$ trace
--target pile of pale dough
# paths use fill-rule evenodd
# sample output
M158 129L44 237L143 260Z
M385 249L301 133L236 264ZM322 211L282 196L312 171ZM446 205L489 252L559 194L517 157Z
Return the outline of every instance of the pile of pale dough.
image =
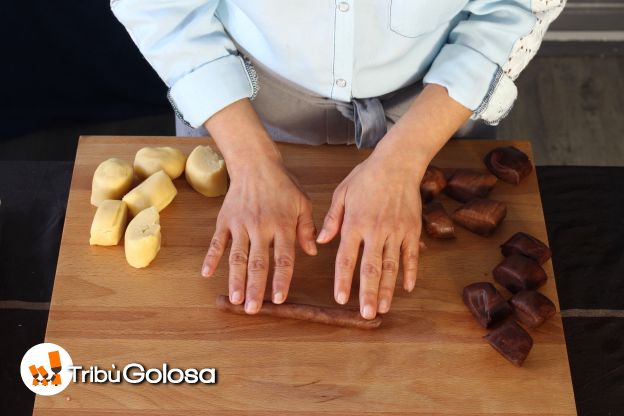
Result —
M208 197L224 195L227 190L227 173L224 160L208 146L199 146L195 148L187 158L181 151L172 147L144 147L135 154L134 167L124 160L113 158L104 161L97 168L93 176L91 202L97 209L91 226L90 237L90 245L111 246L118 244L125 229L124 245L126 260L132 267L139 268L146 267L153 261L160 249L161 243L160 212L171 203L177 194L177 190L172 180L178 178L184 171L187 182L199 193ZM139 185L131 189L135 173L138 178L143 180ZM127 226L128 211L133 218Z

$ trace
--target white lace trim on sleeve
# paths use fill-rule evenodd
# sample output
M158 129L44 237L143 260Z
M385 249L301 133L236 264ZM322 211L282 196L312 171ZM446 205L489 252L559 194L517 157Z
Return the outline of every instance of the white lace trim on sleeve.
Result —
M566 4L566 0L532 0L531 4L532 10L537 20L531 31L526 35L520 38L514 45L508 60L503 67L503 72L514 81L535 55L549 26L559 15Z
M513 47L508 60L494 78L489 91L482 104L473 114L473 119L482 119L486 124L496 125L510 112L517 97L517 90L514 81L535 55L549 26L559 15L565 6L567 0L531 0L531 8L536 18L536 22L529 33L516 41Z

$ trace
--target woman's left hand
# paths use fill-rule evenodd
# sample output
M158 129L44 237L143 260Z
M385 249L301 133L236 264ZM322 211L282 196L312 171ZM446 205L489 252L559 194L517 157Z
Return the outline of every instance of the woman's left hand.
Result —
M336 301L342 305L348 302L354 272L362 242L363 251L360 269L360 287L359 291L360 313L365 319L373 319L377 313L386 313L390 310L400 263L403 267L403 288L411 292L414 288L417 275L421 221L420 182L426 168L426 163L410 160L387 147L382 149L380 145L367 160L355 167L336 189L317 242L326 243L333 239L340 230L341 238L336 258L334 296Z
M428 164L453 134L471 116L472 111L449 96L445 87L434 84L427 84L408 110L386 134L369 158L355 168L336 189L322 229L317 239L317 243L328 243L340 230L341 240L336 259L334 296L338 303L344 304L348 301L353 275L362 242L364 247L360 269L360 312L365 319L373 319L377 313L389 312L400 262L403 266L403 287L410 292L415 286L417 272L421 227L421 212L420 183Z

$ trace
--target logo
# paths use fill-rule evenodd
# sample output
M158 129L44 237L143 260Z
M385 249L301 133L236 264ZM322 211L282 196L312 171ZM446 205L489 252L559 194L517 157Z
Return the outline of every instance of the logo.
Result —
M197 369L193 368L183 369L171 367L166 363L162 364L162 368L147 368L139 363L131 363L119 370L115 364L112 364L111 369L107 370L96 366L92 366L85 370L82 366L73 366L71 369L73 376L73 381L79 383L93 383L97 384L106 383L118 383L123 382L133 384L139 384L145 382L152 384L178 384L182 383L193 384L201 383L204 384L217 384L217 372L215 368L209 368Z
M81 365L74 365L71 358L65 349L53 343L41 343L28 350L22 360L20 368L21 377L25 385L36 394L49 396L57 394L64 390L71 382L99 384L108 383L120 383L139 384L145 382L152 384L178 384L182 383L193 384L217 384L217 368L175 368L164 362L161 368L152 368L146 367L139 363L131 363L119 368L114 362L109 370L95 365L86 368Z
M30 390L37 394L42 395L49 396L57 394L64 390L72 381L72 373L71 369L73 365L71 358L67 351L58 345L51 343L41 343L29 349L24 356L21 362L20 369L21 376L24 383Z

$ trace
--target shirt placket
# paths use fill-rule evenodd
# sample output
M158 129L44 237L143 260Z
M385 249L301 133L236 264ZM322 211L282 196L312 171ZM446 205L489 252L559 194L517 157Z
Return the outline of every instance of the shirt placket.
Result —
M333 79L331 98L342 101L350 101L352 96L353 59L354 45L354 0L335 0L335 23L334 46Z

